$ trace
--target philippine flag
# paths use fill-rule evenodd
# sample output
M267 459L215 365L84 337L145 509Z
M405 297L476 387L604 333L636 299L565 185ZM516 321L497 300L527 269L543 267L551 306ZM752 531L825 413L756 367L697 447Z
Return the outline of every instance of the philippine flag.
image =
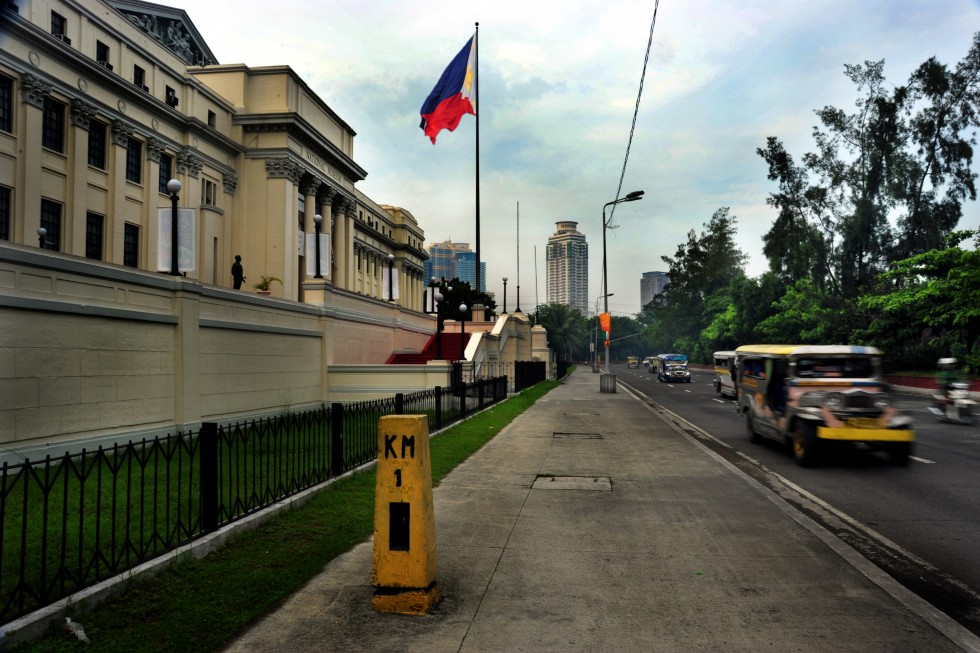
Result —
M474 35L454 58L442 75L420 110L422 120L420 126L435 145L437 135L442 129L455 130L464 114L476 115L474 88L476 72L476 36Z

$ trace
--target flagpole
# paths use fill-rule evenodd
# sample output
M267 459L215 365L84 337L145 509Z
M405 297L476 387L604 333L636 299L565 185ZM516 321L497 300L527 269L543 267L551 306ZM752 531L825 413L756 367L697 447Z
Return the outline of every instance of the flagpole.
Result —
M476 283L474 289L477 293L481 292L480 275L481 258L480 237L480 148L479 127L481 110L479 100L479 57L478 36L479 22L475 23L476 31L474 36L475 42L475 66L476 70L474 88L476 103L476 144L475 151L476 159L475 164L476 178L475 182L476 216L476 256L475 277Z

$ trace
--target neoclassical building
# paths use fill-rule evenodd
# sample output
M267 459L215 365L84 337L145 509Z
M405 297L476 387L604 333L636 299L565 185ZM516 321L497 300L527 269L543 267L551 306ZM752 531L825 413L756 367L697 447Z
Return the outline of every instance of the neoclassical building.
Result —
M354 160L354 130L288 66L220 65L185 11L138 0L0 0L0 440L2 455L24 447L44 453L49 445L158 435L212 421L275 414L336 401L384 396L447 384L448 366L386 366L393 352L419 352L433 336L437 321L423 310L424 233L410 210L374 202L355 187L368 173ZM234 290L231 266L241 256L246 281ZM268 298L253 288L262 277L273 278Z
M272 296L314 304L322 302L331 287L385 300L386 278L394 277L400 306L421 311L424 286L424 233L409 210L375 203L354 187L367 173L354 159L354 131L288 66L253 67L219 64L185 11L137 0L19 0L0 4L0 240L148 271L171 272L173 262L170 225L174 201L167 182L177 179L179 273L202 283L230 287L233 257L241 255L247 278L241 290L249 292L262 276L273 277ZM315 266L315 215L321 215L320 276Z

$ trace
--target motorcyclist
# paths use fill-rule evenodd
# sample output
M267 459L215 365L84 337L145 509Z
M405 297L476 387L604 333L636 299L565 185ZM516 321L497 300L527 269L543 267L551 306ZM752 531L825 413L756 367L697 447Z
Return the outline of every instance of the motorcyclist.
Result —
M948 401L952 389L954 384L961 381L962 378L958 369L958 362L956 358L941 358L938 362L937 384L944 401Z

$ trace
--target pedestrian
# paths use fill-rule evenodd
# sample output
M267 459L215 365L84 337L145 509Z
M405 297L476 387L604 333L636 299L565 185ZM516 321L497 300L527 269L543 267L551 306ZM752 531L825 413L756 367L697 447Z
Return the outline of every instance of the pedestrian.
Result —
M237 290L241 288L242 283L245 279L243 268L240 255L235 255L235 261L231 268L231 272L234 283L233 288Z

